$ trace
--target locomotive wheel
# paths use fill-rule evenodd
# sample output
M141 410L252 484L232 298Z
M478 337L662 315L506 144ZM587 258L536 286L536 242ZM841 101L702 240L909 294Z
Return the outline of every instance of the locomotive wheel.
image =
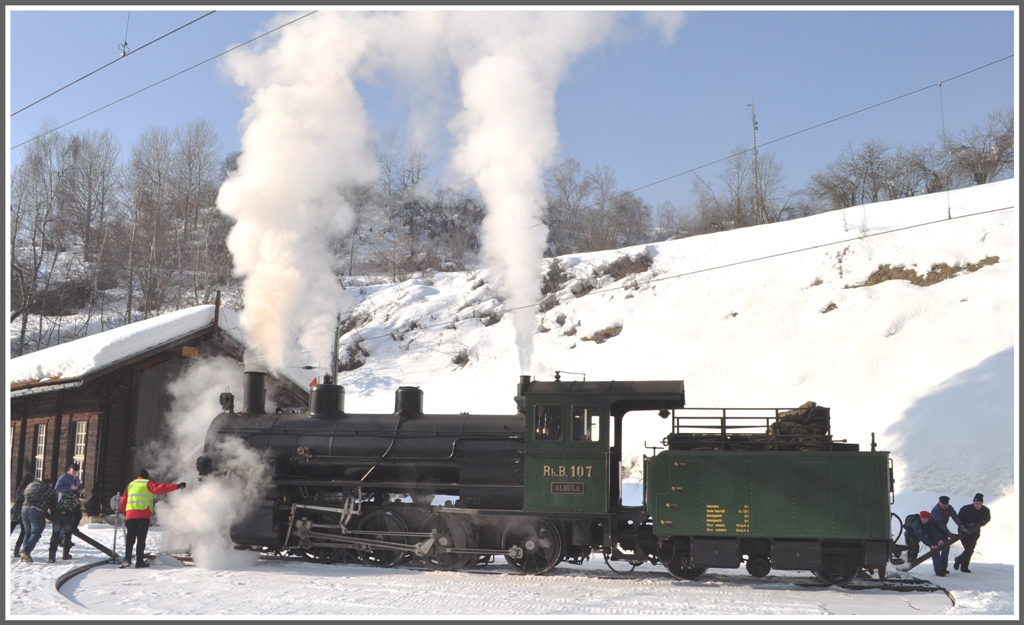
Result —
M750 575L758 578L762 578L767 576L771 570L771 565L770 561L766 556L749 557L746 563L746 569Z
M679 564L678 560L674 559L669 562L665 562L665 565L671 575L677 579L687 581L693 581L698 579L706 573L707 567L688 567Z
M517 559L505 554L505 559L514 570L521 574L542 574L552 569L560 562L562 554L562 542L559 532L549 521L537 519L525 519L520 523L513 523L507 527L502 538L502 549L507 551L514 546L522 548L522 556Z
M847 584L855 579L859 573L861 569L860 565L853 564L845 558L832 557L825 560L826 568L813 572L816 577L827 584L841 586Z
M444 552L440 549L449 548L474 549L476 541L468 525L460 519L448 515L434 514L425 520L419 531L427 533L437 530L437 538L429 554L422 559L426 565L435 570L455 570L463 567L476 557L471 554L465 554Z
M347 550L343 548L321 547L312 547L308 549L300 549L299 554L308 561L327 564L333 563L341 559ZM322 511L310 511L305 518L314 524L313 531L321 533L330 533L341 534L338 529L340 518L338 514Z
M403 533L409 532L407 525L401 517L389 510L376 510L361 519L357 526L357 531L366 532L374 532L369 534L358 534L374 540L406 543L408 539L402 536L388 536L392 532ZM407 552L376 547L369 547L357 550L359 558L363 563L386 568L393 566L402 560Z

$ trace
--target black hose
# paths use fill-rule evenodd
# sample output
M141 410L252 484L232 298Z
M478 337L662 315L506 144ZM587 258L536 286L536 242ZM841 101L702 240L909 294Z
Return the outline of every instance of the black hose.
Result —
M903 522L898 515L894 514L896 513L891 513L891 517L895 517L899 524L899 530L893 542L897 543L901 537L903 532Z

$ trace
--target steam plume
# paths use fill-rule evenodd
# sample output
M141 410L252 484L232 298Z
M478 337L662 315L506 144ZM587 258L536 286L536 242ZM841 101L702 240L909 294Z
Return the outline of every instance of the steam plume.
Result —
M540 268L548 231L541 221L545 198L543 174L557 153L558 135L555 120L555 91L569 64L579 53L600 42L611 28L612 18L608 13L522 13L502 14L500 20L483 13L486 24L469 24L475 16L457 16L455 32L465 33L472 39L456 48L455 61L459 65L464 109L451 125L459 141L453 160L456 167L476 182L488 209L483 225L483 251L488 264L497 271L512 308L521 373L529 373L536 311L530 306L540 300Z
M281 369L289 358L287 347L297 333L299 344L324 363L330 353L335 315L351 303L333 273L328 237L345 233L352 225L352 211L338 191L341 187L374 181L377 171L369 145L369 122L351 75L361 47L359 34L322 27L319 14L284 29L277 45L260 52L229 56L228 68L237 82L249 90L251 100L243 120L242 151L236 172L221 186L218 208L238 220L227 241L238 274L244 276L245 307L240 318L255 348L273 371Z
M252 101L245 114L240 166L222 188L217 205L237 220L228 241L239 275L245 276L245 309L241 317L255 347L272 371L286 364L290 337L297 334L304 349L326 361L335 314L350 304L329 266L328 234L343 234L353 223L352 213L337 189L376 180L377 166L370 149L369 119L355 86L357 80L373 80L380 72L391 71L414 102L412 137L429 137L428 123L448 71L458 70L463 108L448 125L458 141L451 161L456 174L476 182L488 209L483 228L483 255L510 301L523 373L529 370L535 321L532 305L540 299L540 268L547 232L541 221L544 198L543 173L556 156L555 93L570 64L582 53L606 40L619 14L604 11L418 12L321 12L283 29L275 45L230 58L227 68L234 80L248 90ZM668 39L681 22L677 14L646 15L647 24Z

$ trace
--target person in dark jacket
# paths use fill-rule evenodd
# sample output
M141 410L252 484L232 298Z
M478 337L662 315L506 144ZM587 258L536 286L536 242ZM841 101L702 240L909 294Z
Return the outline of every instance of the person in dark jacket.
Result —
M138 478L129 483L123 492L120 503L120 509L124 511L126 532L125 557L119 568L130 568L132 551L137 539L136 568L145 568L150 565L144 560L145 545L152 513L154 509L154 495L168 493L187 487L185 482L167 484L151 481L147 469L141 469Z
M932 551L932 561L934 570L937 576L941 577L948 574L942 568L940 557L940 547L947 543L946 534L935 522L931 520L931 514L927 511L920 511L918 519L914 522L912 527L919 541L923 544L929 546Z
M82 483L78 475L80 471L80 466L77 462L73 462L67 469L65 474L61 475L58 479L54 487L58 495L58 504L64 495L72 492L76 492L81 496ZM73 525L72 532L77 528L81 518L81 508L79 508ZM66 539L70 543L70 538L65 539L64 533L63 529L60 533L60 540L63 545Z
M21 528L14 549L14 557L18 557L27 534L25 524L22 520L22 510L25 498L25 490L28 485L35 481L34 476L30 473L26 473L23 477L16 491L15 503L11 511L11 534L17 526Z
M959 531L960 535L960 541L965 551L954 559L954 568L965 573L971 573L969 566L971 558L980 535L980 528L990 522L991 518L990 510L983 505L984 495L977 492L971 505L964 505L960 510L958 515L961 522Z
M960 520L957 513L949 504L950 498L944 495L939 497L939 501L931 511L931 516L932 522L942 529L946 535L952 537L948 527L948 522L952 519L958 528L960 525ZM948 575L948 558L950 549L948 544L940 550L940 559L943 571Z
M56 493L47 481L35 480L25 488L25 498L22 506L21 515L22 522L25 526L26 536L22 551L21 562L32 563L31 553L39 540L46 525L46 512L51 501L56 501Z
M75 489L66 493L60 498L55 497L51 498L50 514L51 518L51 535L49 550L48 562L55 563L58 545L63 545L63 560L72 560L70 551L72 544L72 535L77 523L81 509L80 498L81 492Z

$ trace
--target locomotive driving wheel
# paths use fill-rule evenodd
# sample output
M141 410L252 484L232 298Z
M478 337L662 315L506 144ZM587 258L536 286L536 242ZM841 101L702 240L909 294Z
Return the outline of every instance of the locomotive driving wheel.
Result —
M521 550L521 557L504 556L507 561L514 570L521 574L542 574L552 569L560 562L562 554L562 541L559 532L549 521L541 519L523 519L508 526L502 537L502 549L507 551L516 546Z
M361 519L356 528L357 532L366 532L357 535L373 540L405 543L409 542L406 536L392 536L391 533L408 533L408 526L401 517L389 510L375 510ZM358 549L359 560L364 563L386 568L394 566L404 558L407 552L400 550L394 550L378 547L367 546Z
M301 540L299 552L302 557L308 561L328 564L336 562L344 556L347 550L341 547L303 546L303 543L312 542L322 542L321 538L310 538ZM312 523L311 531L319 533L340 534L340 515L324 511L310 511L304 519Z
M426 519L420 528L420 532L435 534L435 541L428 554L422 558L426 565L435 570L455 570L463 567L476 557L472 554L454 553L446 551L446 549L473 549L477 544L469 526L460 519L449 515L435 514Z

